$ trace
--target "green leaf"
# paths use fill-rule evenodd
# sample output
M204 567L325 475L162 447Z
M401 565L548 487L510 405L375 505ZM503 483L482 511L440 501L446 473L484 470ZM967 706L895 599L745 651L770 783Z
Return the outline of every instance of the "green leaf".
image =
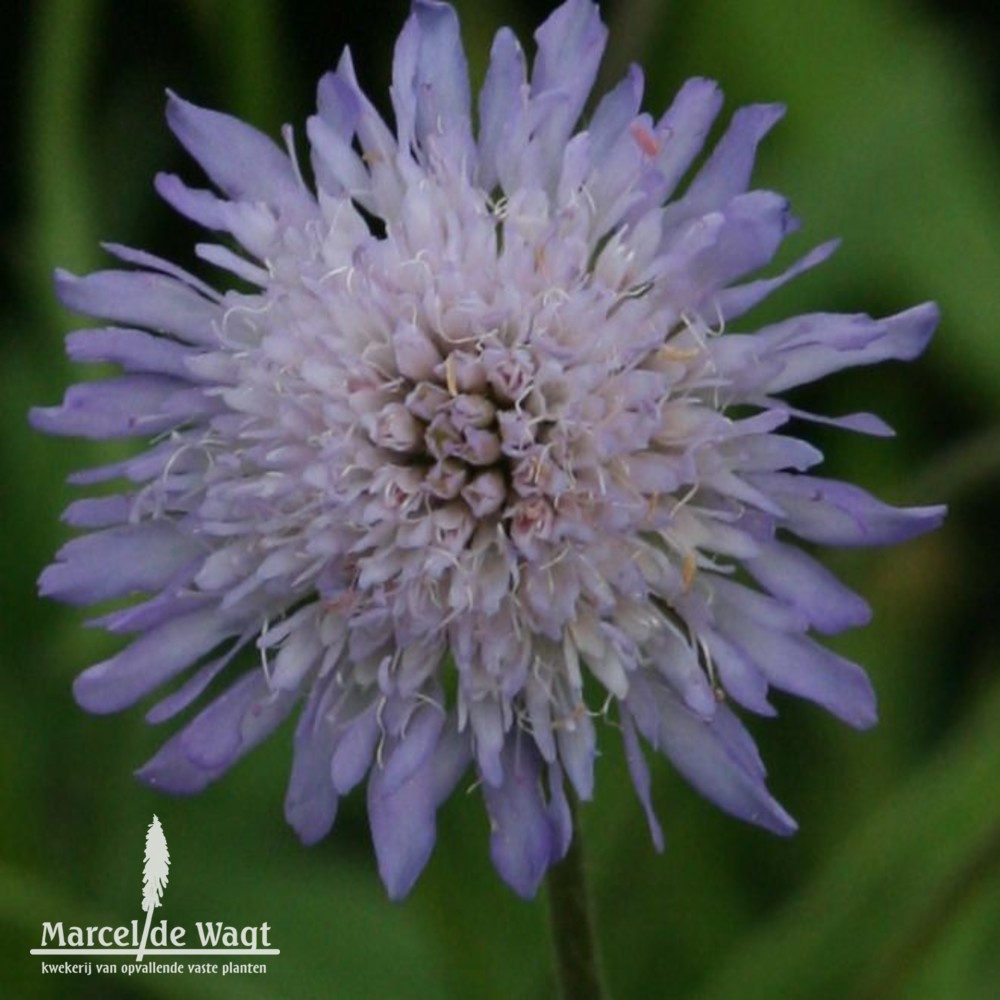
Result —
M866 987L871 998L909 994L895 991L933 951L932 945L952 931L951 923L975 895L979 881L969 875L996 875L1000 864L1000 799L995 795L1000 769L1000 685L994 685L951 741L951 745L886 802L885 807L851 837L816 877L773 919L758 927L709 978L707 986L696 994L699 1000L774 1000L818 1000L825 997L860 997Z

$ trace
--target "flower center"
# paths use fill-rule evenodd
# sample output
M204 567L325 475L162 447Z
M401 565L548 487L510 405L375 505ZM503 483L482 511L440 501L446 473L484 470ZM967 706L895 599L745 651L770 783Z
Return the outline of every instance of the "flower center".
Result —
M390 401L362 414L360 423L371 444L382 451L389 461L377 479L387 514L404 522L429 521L424 541L457 556L466 546L478 524L500 524L518 549L528 556L535 554L538 542L550 538L554 519L552 505L567 488L571 477L554 461L554 443L545 440L552 422L539 412L543 400L534 382L535 366L530 352L524 348L487 347L476 354L454 349L443 359L430 338L412 326L393 338L397 364L403 374Z

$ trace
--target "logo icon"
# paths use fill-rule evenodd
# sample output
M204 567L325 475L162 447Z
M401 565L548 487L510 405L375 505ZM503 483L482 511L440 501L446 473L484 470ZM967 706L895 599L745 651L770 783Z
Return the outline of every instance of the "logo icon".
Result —
M158 817L154 814L146 835L143 876L142 908L146 913L146 919L136 961L141 963L147 942L154 909L161 905L161 898L169 876L169 853L165 836Z
M164 830L158 817L154 814L146 832L143 860L141 908L146 917L141 932L137 918L118 926L66 926L63 921L43 921L40 947L31 949L32 956L117 957L121 962L42 962L42 973L117 974L133 975L139 973L205 974L266 973L266 965L258 962L241 963L204 960L204 956L251 956L255 959L280 954L280 949L271 946L269 923L238 926L215 920L195 920L195 934L189 936L187 928L162 917L154 921L154 911L161 907L170 872L170 855ZM163 963L158 960L165 956L200 956L192 962L174 961Z

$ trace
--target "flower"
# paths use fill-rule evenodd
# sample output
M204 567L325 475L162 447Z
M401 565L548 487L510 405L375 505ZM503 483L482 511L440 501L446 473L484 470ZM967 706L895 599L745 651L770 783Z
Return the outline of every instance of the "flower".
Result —
M592 798L598 721L615 721L655 844L662 846L640 736L721 809L783 835L796 824L765 788L763 764L735 709L771 716L770 687L812 700L856 728L875 723L874 693L864 671L811 639L867 622L868 606L795 543L853 546L898 543L938 525L942 507L893 509L857 487L812 475L821 453L786 430L791 421L816 421L876 436L891 432L869 413L826 419L789 406L780 393L844 368L919 355L939 318L929 303L887 319L817 313L738 333L734 323L769 294L834 251L827 242L775 277L756 277L796 225L783 196L748 188L757 144L782 114L772 104L742 108L679 196L722 101L713 81L689 80L660 120L641 112L642 74L634 67L576 132L607 37L594 3L566 0L539 29L532 70L511 31L497 33L474 124L457 16L448 4L416 0L394 50L391 131L359 88L349 54L320 82L318 112L307 124L315 188L302 176L289 131L285 151L245 123L169 96L168 123L219 193L160 174L156 189L171 206L224 240L197 245L197 256L239 281L224 294L165 260L114 244L107 249L128 267L79 277L57 273L58 294L66 307L116 323L69 335L73 360L116 364L120 374L70 387L62 406L33 410L34 427L51 434L152 440L139 456L74 476L83 485L123 480L118 492L72 503L65 520L87 532L68 543L39 580L42 594L81 606L130 597L98 620L107 630L133 637L122 652L84 671L74 686L79 704L96 713L119 711L188 673L146 716L156 724L187 710L223 674L226 685L138 772L143 782L172 793L200 792L299 708L285 815L307 844L329 833L340 798L364 781L377 865L391 897L406 895L434 849L436 811L471 767L489 815L491 859L517 893L530 897L573 835L566 778L579 800Z

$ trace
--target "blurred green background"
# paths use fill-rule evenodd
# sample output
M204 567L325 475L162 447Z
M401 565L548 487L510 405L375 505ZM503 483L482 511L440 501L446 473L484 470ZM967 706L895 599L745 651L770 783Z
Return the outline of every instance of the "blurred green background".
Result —
M636 60L647 70L647 109L658 115L688 74L719 78L730 104L780 99L790 112L761 152L756 183L788 193L805 224L783 259L839 233L845 244L834 260L779 294L758 319L814 308L889 313L933 297L945 311L938 337L919 363L840 375L802 398L829 413L875 408L899 430L894 443L817 432L828 474L865 484L894 502L949 502L945 529L899 550L831 554L828 563L872 601L875 623L834 645L868 667L880 695L882 724L867 734L852 733L812 708L780 698L781 718L750 721L771 769L771 787L802 823L797 838L779 841L715 812L656 760L654 793L669 841L664 855L654 853L613 732L604 731L596 801L580 809L606 969L614 996L728 1000L809 998L995 998L1000 988L1000 577L996 527L1000 462L1000 182L997 15L989 4L902 0L611 0L601 5L613 31L603 86ZM381 997L542 998L552 994L544 898L526 905L501 885L488 860L486 818L478 794L458 795L442 809L436 855L408 901L388 903L374 869L361 794L344 802L333 836L304 850L281 819L290 754L290 725L201 798L168 800L135 784L130 774L165 738L142 722L140 711L97 720L74 707L69 684L78 671L115 648L74 611L37 600L34 580L68 532L57 519L72 494L66 473L116 454L107 446L43 439L26 426L29 405L56 402L73 374L60 345L74 321L53 302L49 275L56 264L82 272L101 265L100 239L131 243L191 265L197 232L157 200L150 181L159 168L199 176L168 134L162 115L165 86L205 105L231 110L272 132L311 113L315 82L350 42L364 86L385 108L392 43L407 10L404 2L233 0L27 0L5 11L2 186L0 547L0 993L5 997ZM142 837L154 810L162 821L174 861L161 915L173 922L269 923L281 952L263 977L43 977L35 957L42 920L115 925L139 917ZM492 32L511 23L524 42L553 3L468 0L458 3L475 82L481 80Z

